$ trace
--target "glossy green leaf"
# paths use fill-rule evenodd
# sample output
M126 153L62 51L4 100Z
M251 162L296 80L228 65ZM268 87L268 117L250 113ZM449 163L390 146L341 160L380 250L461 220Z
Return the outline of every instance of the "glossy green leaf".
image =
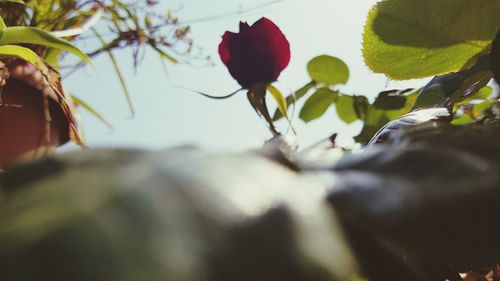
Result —
M391 120L387 118L387 112L371 107L367 115L367 117L364 121L365 125L361 132L355 139L359 142L367 142L369 139L368 149L376 144L386 143L388 139L390 139L398 135L401 137L401 133L410 128L421 125L430 121L441 121L446 122L450 121L451 113L445 108L435 108L419 110L406 114L395 120Z
M464 99L458 104L461 105L462 105L469 102L473 100L485 100L489 98L493 93L493 89L492 88L488 86L485 86L482 88L476 93L472 95L471 95L465 99Z
M335 57L326 55L321 55L310 60L307 66L308 72L312 80L330 86L330 85L343 84L347 83L349 76L349 70L347 65L341 60Z
M96 118L102 122L107 126L112 129L112 125L105 119L103 115L99 113L87 103L75 96L71 96L74 104L78 106L80 106L87 111Z
M311 89L315 87L316 83L313 81L311 81L298 90L294 93L287 96L286 99L287 108L296 102L308 93ZM273 121L276 121L282 118L283 116L279 110L276 110L276 111L273 116Z
M302 121L309 122L318 118L322 116L331 105L335 103L335 102L338 97L338 92L330 90L329 88L320 88L312 95L306 101L303 106L300 112L299 116Z
M278 89L272 85L268 85L267 88L268 92L269 92L276 102L278 109L281 113L281 114L287 118L288 118L287 111L287 104L285 98L279 89Z
M21 43L26 44L32 44L45 46L67 51L76 55L86 62L91 63L90 59L87 55L67 41L63 39L54 36L48 32L41 29L31 27L19 26L14 27L8 27L3 30L3 35L0 39L0 45L13 44L17 44Z
M354 101L352 96L344 95L340 95L336 103L336 110L337 114L341 120L348 124L352 123L358 119L358 117L354 108Z
M437 76L432 79L423 87L417 97L413 110L435 107L445 107L455 103L474 94L486 85L491 78L489 56L481 56L478 60L472 67L466 70L458 72L454 72L443 75Z
M369 12L363 36L363 54L365 61L369 68L378 73L383 73L393 79L400 80L432 76L462 69L470 60L488 47L500 27L500 0L386 0L378 3Z

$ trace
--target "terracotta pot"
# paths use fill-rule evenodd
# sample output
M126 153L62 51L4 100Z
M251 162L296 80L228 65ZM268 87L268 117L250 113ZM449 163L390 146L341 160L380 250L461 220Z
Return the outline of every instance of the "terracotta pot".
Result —
M32 76L36 72L17 74L13 66L14 71L2 90L2 95L3 103L9 106L0 106L0 167L4 167L21 160L30 160L36 157L45 155L69 140L69 129L68 121L57 102L54 93L49 94L49 106L51 119L50 126L50 143L44 142L45 124L43 98L43 91L47 91L47 87L41 83L35 84L38 82ZM26 66L20 67L24 71ZM11 105L18 105L21 107L14 107Z

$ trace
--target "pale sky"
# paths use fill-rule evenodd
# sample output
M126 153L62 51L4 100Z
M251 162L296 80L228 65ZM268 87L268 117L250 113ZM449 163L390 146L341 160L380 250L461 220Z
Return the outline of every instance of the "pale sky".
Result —
M365 66L361 54L361 39L364 21L368 10L377 1L373 0L284 0L276 4L254 11L214 20L193 23L191 35L197 45L203 48L204 53L211 54L215 67L196 68L186 65L168 65L168 76L164 71L155 54L151 51L139 69L137 76L133 73L130 51L120 51L116 54L124 72L131 91L136 114L131 120L126 102L112 68L105 56L98 57L95 61L97 71L85 69L63 81L69 91L91 104L113 124L114 128L110 130L85 112L81 119L89 147L114 146L139 147L155 149L183 145L195 145L211 151L231 151L258 147L271 136L264 123L249 105L244 92L228 100L218 101L208 99L174 87L178 85L217 95L228 94L239 88L219 59L217 49L222 34L227 30L237 32L239 21L246 21L251 24L263 16L270 18L279 26L290 42L292 55L291 62L279 78L283 88L297 89L309 81L306 69L307 62L316 55L326 54L338 57L345 61L350 69L350 81L339 89L348 94L361 94L372 97L384 89L387 81L383 75L373 73ZM182 20L192 20L244 10L272 1L266 0L239 1L233 0L177 0L168 2ZM345 126L337 117L332 108L322 118L307 124L297 118L298 109L293 120L299 145L306 147L337 131L345 142L360 131L360 124ZM391 82L389 88L417 85L422 82ZM287 124L281 120L277 127L285 131ZM273 101L268 102L274 107Z

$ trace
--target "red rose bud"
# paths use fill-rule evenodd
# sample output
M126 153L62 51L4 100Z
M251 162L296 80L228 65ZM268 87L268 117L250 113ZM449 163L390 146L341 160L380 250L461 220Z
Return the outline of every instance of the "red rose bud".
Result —
M219 46L219 55L231 74L243 88L249 88L256 83L268 83L276 81L280 74L290 61L290 49L289 42L279 28L269 19L263 17L251 26L246 23L240 22L240 33L235 33L227 31L222 37L222 41Z

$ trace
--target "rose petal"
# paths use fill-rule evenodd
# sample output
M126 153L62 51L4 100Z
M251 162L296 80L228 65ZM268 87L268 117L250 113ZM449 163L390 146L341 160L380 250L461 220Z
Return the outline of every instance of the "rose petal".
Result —
M240 23L240 33L226 32L219 46L219 54L223 63L227 66L230 73L238 82L242 87L247 88L256 83L267 83L276 81L282 71L288 64L290 60L290 48L289 43L279 28L270 20L266 18L262 18L251 26L246 23Z

